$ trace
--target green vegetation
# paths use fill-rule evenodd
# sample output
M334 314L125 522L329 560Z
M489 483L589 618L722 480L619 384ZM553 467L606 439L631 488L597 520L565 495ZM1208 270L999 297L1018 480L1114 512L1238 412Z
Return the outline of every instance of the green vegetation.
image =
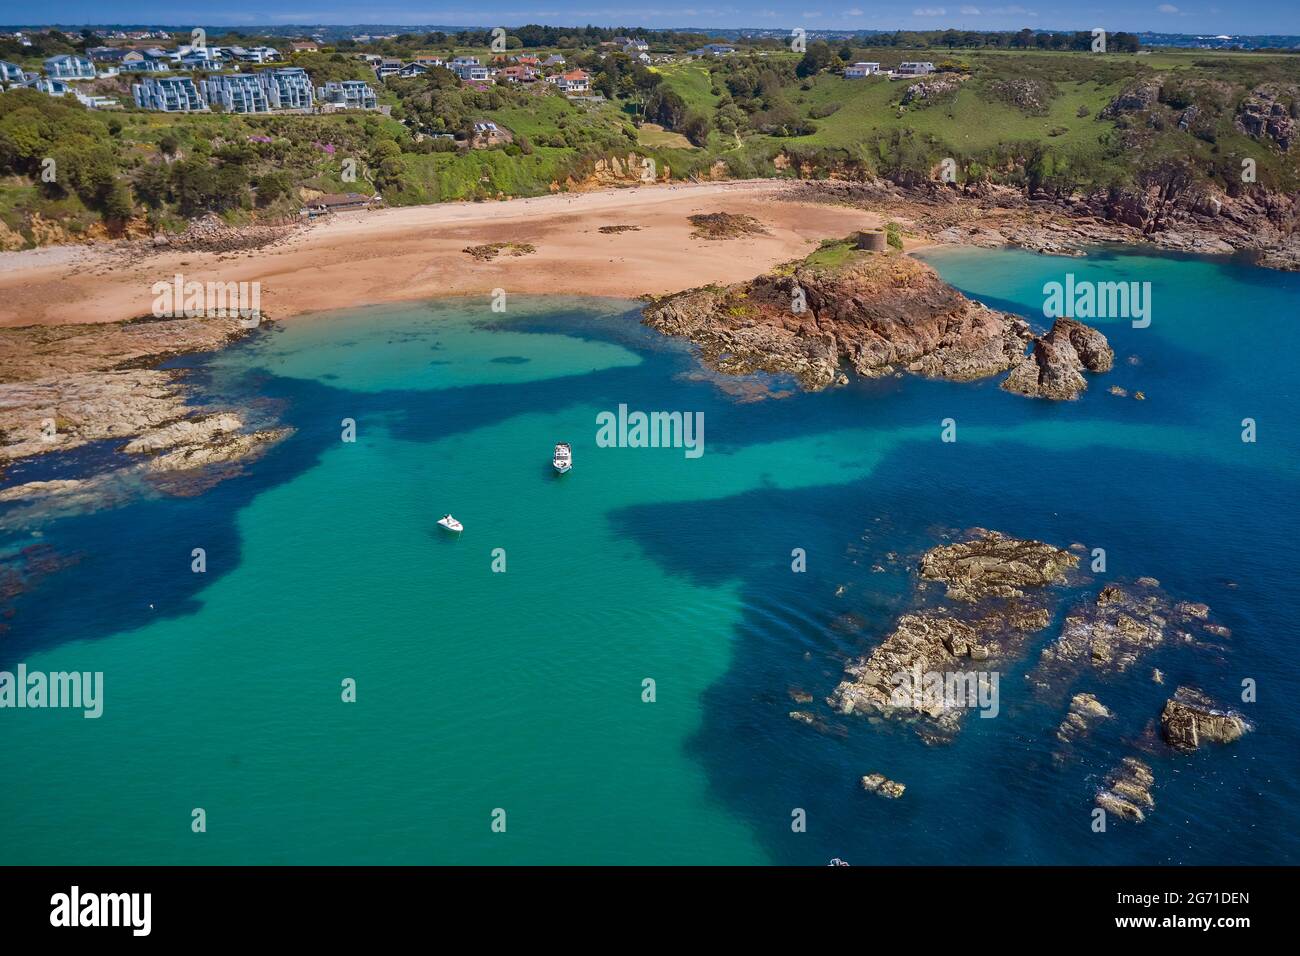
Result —
M648 65L608 44L617 30L528 26L515 30L506 43L511 51L563 51L568 67L587 71L594 97L566 99L550 83L464 83L444 69L378 83L358 52L395 56L472 54L490 60L483 31L404 35L361 47L351 41L289 59L309 72L314 85L355 77L373 83L387 112L265 116L94 111L26 89L0 94L0 234L5 244L37 242L55 233L183 228L187 218L214 213L233 223L296 217L303 200L321 192L380 192L388 205L539 195L588 178L602 159L648 156L661 176L792 176L883 177L905 185L935 180L943 159L953 160L959 184L990 182L1056 195L1154 185L1175 190L1210 181L1231 194L1240 190L1242 160L1254 160L1258 184L1277 193L1300 189L1300 168L1276 132L1246 126L1242 117L1254 108L1300 113L1300 60L1288 54L1157 50L1134 55L1135 39L1112 33L1108 54L1088 53L1090 35L942 31L871 37L872 45L811 43L803 55L774 40L749 42L736 56L694 58L680 55L710 38L693 34L643 33L656 59ZM867 59L889 69L918 58L938 64L932 77L845 79L843 64ZM93 37L49 31L33 47L0 53L30 65L41 56L84 50ZM129 77L94 80L84 89L128 102ZM255 37L231 35L209 42L256 44ZM475 126L494 122L501 132L487 136Z

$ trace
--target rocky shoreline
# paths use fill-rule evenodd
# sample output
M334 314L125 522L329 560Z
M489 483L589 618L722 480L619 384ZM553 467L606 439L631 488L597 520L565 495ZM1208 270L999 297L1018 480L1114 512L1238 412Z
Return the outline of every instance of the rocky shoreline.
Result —
M928 265L904 254L858 250L853 240L825 244L819 253L744 283L694 289L655 300L644 309L644 323L665 334L686 339L700 346L703 362L720 373L742 375L760 371L790 374L810 392L849 381L845 369L867 378L906 374L967 382L1007 372L1002 388L1018 394L1057 400L1075 399L1088 386L1082 371L1105 372L1113 366L1114 355L1102 333L1074 320L1061 319L1044 335L1035 335L1024 319L974 302L943 282Z
M962 186L928 181L914 186L901 186L886 180L801 180L788 195L799 201L845 204L907 221L915 235L933 243L994 248L1012 246L1046 254L1077 257L1086 255L1086 246L1105 244L1147 245L1167 251L1214 255L1248 254L1258 266L1285 271L1300 271L1300 199L1276 193L1248 192L1236 197L1216 191L1192 189L1169 201L1158 188L1068 196L1026 193L1020 189L983 183Z
M0 329L0 479L14 464L36 456L70 452L101 441L120 442L117 461L107 472L69 479L24 482L0 490L0 503L34 502L47 499L61 507L93 507L114 502L129 483L119 479L140 477L169 493L189 493L191 485L206 486L210 480L199 474L209 465L232 465L260 454L292 431L282 427L252 427L247 410L194 406L185 370L159 368L166 360L184 354L217 350L249 333L235 317L216 318L140 319L126 322L71 326L37 326Z

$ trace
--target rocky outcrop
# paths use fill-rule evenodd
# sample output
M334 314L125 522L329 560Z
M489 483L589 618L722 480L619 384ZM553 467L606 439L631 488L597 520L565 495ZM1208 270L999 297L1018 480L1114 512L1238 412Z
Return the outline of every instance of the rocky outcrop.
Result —
M183 444L150 460L147 467L152 472L177 472L200 468L211 465L250 460L292 433L292 428L272 428L249 433L231 434L220 432L214 438L189 444Z
M1162 85L1161 78L1139 81L1124 89L1101 111L1100 116L1104 119L1115 119L1122 115L1142 112L1156 107L1159 102Z
M1124 673L1150 652L1172 639L1191 642L1192 636L1186 628L1194 626L1204 629L1208 608L1201 612L1204 605L1182 604L1175 608L1159 588L1159 582L1149 578L1141 578L1131 584L1112 583L1103 587L1095 599L1081 604L1066 617L1058 638L1044 649L1029 680L1044 690L1068 676L1076 676L1085 670L1106 674Z
M1241 132L1256 139L1268 140L1280 150L1287 151L1296 140L1296 122L1286 101L1295 102L1298 90L1293 87L1286 91L1268 85L1258 87L1241 102L1234 120L1236 128Z
M905 106L921 107L952 98L960 87L963 77L954 73L946 73L933 75L907 86L900 100L900 104Z
M1074 556L1045 544L978 530L969 542L932 549L921 560L922 576L943 582L962 604L961 609L926 608L902 615L889 635L868 655L846 664L844 678L826 700L838 712L907 721L927 743L946 742L958 733L966 711L973 709L982 694L997 693L989 683L991 668L1019 657L1030 635L1045 628L1050 620L1044 586L1061 582L1064 569L1078 562Z
M793 374L805 389L817 390L844 380L844 366L867 378L906 372L931 378L967 381L987 377L1019 366L1034 337L1027 323L1016 315L995 311L968 299L941 281L929 266L906 256L844 249L842 262L833 267L818 266L816 258L734 286L695 289L652 302L644 311L644 322L665 334L686 338L700 346L705 363L730 375L761 371Z
M1102 333L1073 319L1057 318L1048 334L1036 338L1030 351L1017 364L1002 384L1003 389L1026 396L1072 401L1088 386L1082 371L1105 372L1112 368L1114 359L1113 351Z
M181 445L190 447L208 443L227 433L238 431L245 424L239 417L229 414L216 414L199 419L179 421L146 433L127 443L123 449L126 453L137 454L154 453Z
M1210 698L1195 688L1180 686L1164 706L1160 718L1162 738L1173 748L1193 752L1203 743L1225 744L1238 740L1252 728L1240 713L1217 706Z
M861 777L861 784L864 790L891 799L896 799L902 796L906 789L905 785L887 778L881 773L873 773Z
M1109 814L1113 814L1123 819L1139 823L1145 821L1145 812L1154 808L1154 800L1150 792L1155 779L1148 765L1133 757L1127 757L1106 776L1104 785L1095 795L1095 803Z
M1037 541L1012 538L995 532L978 529L970 541L936 547L925 554L920 563L920 576L947 584L947 597L972 603L990 597L1023 598L1025 589L1066 582L1065 572L1078 566L1079 558L1068 551Z
M1054 761L1059 765L1068 760L1076 743L1089 736L1097 723L1113 717L1113 713L1091 693L1077 693L1072 699L1066 716L1056 731L1056 736L1061 746L1053 755Z

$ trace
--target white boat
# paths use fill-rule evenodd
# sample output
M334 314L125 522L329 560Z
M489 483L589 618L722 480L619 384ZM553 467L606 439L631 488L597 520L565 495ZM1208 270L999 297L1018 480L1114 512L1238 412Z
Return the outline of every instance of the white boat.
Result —
M553 461L553 466L558 473L564 474L571 470L572 466L572 454L570 444L561 442L555 446Z
M463 531L463 525L449 513L438 520L439 525L453 532L459 532Z

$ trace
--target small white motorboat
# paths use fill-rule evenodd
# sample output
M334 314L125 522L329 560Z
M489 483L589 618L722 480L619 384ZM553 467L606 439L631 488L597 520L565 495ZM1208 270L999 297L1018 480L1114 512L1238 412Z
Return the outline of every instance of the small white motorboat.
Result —
M462 524L450 514L447 514L438 520L439 525L453 532L462 532L464 529Z
M555 446L553 461L553 465L556 471L560 474L564 474L570 471L572 467L572 454L570 444L562 442Z

